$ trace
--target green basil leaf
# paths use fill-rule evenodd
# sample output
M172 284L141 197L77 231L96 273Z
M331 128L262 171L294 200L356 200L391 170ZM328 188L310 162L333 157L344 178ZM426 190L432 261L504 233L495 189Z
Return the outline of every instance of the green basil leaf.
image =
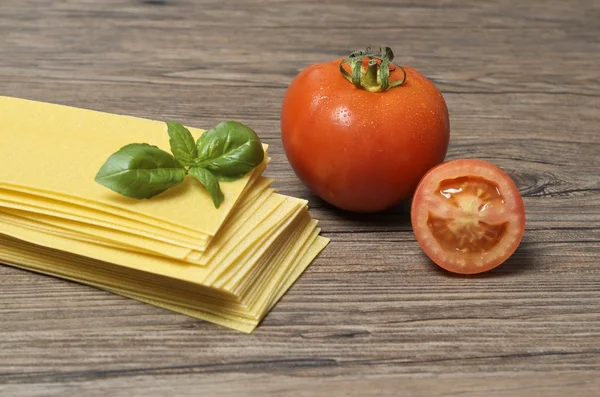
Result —
M219 182L216 178L211 172L204 168L197 167L193 167L189 169L188 173L194 177L204 185L212 197L215 208L219 208L220 204L224 201L224 196L220 188Z
M264 153L261 142L254 130L244 124L233 121L219 123L214 129L205 132L197 141L198 156L195 162L197 166L208 169L217 179L227 181L239 179L257 166L263 161Z
M197 148L193 137L189 130L181 124L176 122L166 122L170 139L170 145L171 151L176 159L184 165L187 166L191 165L198 154Z
M180 183L185 179L186 171L182 164L170 154L152 145L135 143L125 146L108 158L95 177L95 181L108 188L125 196L138 199L151 198Z

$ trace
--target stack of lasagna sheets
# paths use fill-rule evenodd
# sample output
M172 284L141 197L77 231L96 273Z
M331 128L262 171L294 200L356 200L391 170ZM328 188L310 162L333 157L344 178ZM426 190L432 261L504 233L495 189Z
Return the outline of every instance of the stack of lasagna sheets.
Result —
M316 221L308 215L306 201L277 194L271 186L271 180L261 176L268 159L240 180L220 184L226 200L216 209L210 196L199 182L190 177L174 188L150 200L137 200L118 195L95 182L94 177L108 156L127 144L144 142L168 150L169 140L166 123L7 97L0 98L0 263L76 281L244 332L251 332L326 245L328 240L320 236ZM202 130L190 129L196 139Z

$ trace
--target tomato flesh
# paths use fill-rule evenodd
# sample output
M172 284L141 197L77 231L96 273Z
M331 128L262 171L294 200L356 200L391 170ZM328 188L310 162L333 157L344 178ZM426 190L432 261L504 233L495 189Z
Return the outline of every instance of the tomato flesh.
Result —
M494 206L506 204L505 203L497 185L490 181L476 177L469 176L441 181L437 194L448 200L447 204L460 208L463 212L462 217L457 219L449 218L442 218L430 213L428 220L428 225L433 235L441 246L447 250L455 249L466 254L473 253L481 253L487 251L499 242L506 231L506 222L494 225L485 221L488 210Z
M465 274L471 274L490 270L505 261L517 248L524 232L525 216L522 199L514 182L500 169L488 163L478 160L455 160L443 164L431 170L421 181L414 196L411 214L411 221L418 241L427 255L438 265L450 271Z

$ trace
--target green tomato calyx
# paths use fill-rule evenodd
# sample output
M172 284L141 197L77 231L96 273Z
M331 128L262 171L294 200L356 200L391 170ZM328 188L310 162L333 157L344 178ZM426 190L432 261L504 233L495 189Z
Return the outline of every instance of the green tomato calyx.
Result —
M371 92L381 92L402 85L406 80L406 71L400 66L392 63L394 56L392 50L388 47L381 47L379 52L374 52L369 48L352 52L348 57L341 61L339 67L343 77L360 89L364 89ZM403 72L403 78L389 82L390 72L397 68ZM344 65L348 63L350 67L350 72Z

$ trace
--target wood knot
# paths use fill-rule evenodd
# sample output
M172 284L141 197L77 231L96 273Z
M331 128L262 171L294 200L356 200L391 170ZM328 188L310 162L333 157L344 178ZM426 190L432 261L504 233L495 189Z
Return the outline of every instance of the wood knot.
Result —
M562 197L579 196L593 193L594 189L589 189L585 187L575 185L574 182L568 182L559 178L555 174L548 172L540 172L536 173L524 171L508 173L517 185L523 197Z

